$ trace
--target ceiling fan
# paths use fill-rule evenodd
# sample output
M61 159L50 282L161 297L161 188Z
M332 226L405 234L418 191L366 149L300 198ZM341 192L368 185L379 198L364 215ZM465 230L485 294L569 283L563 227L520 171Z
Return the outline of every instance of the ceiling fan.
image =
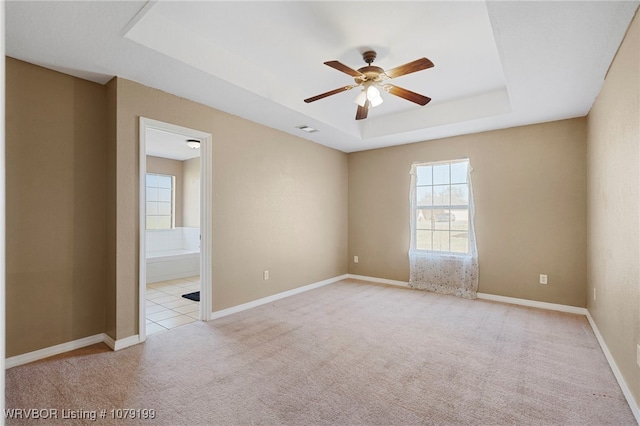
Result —
M354 101L358 104L356 120L366 119L369 108L380 105L383 101L379 91L376 86L381 87L384 91L423 106L429 102L431 98L385 82L390 79L433 67L433 63L428 58L421 58L395 68L386 71L379 67L372 65L377 55L375 51L365 51L362 58L368 65L355 70L335 60L326 62L324 64L353 77L356 85L348 85L304 100L307 104L326 97L362 86L362 90Z

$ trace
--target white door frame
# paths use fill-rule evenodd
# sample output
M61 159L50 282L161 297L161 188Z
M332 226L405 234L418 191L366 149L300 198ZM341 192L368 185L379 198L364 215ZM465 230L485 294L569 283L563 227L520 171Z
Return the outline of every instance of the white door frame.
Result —
M211 320L212 304L212 290L211 275L212 219L211 211L212 201L212 134L171 124L147 118L140 116L139 125L140 157L139 174L139 229L139 302L139 342L146 341L146 192L146 129L155 129L183 135L188 138L199 139L201 143L200 154L201 169L200 184L200 231L201 235L200 254L200 320L207 321Z

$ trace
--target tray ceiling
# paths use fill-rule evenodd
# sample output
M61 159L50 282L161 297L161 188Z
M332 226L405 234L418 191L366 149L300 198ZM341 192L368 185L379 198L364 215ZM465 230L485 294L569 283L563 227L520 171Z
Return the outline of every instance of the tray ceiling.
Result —
M206 1L194 2L48 2L6 2L6 52L10 56L101 83L117 75L248 119L347 152L587 115L601 87L604 77L638 5L638 1L536 2L512 1L426 2L297 2L293 1L241 2ZM427 56L436 67L394 79L392 83L433 98L424 108L383 92L384 104L370 110L367 120L355 121L356 88L306 105L302 99L353 83L351 77L322 64L335 59L355 69L365 65L360 54L371 48L379 53L374 65L387 69ZM306 134L295 127L304 124L320 131Z

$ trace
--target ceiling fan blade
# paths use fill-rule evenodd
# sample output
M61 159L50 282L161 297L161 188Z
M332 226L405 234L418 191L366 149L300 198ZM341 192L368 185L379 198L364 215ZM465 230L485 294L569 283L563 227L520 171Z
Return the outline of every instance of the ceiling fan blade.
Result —
M390 78L395 78L404 75L419 71L433 67L434 65L429 59L425 58L421 58L411 62L392 69L384 72Z
M391 94L405 99L420 105L423 106L430 102L431 98L416 93L400 87L389 84L385 84L382 89Z
M335 61L332 61L324 62L324 64L329 66L337 70L347 74L353 77L361 77L364 75L363 74L345 65L338 61L333 60Z
M369 105L369 101L367 101L364 106L362 106L358 105L357 110L356 116L356 120L360 120L365 119L367 118Z
M350 86L345 86L331 91L320 94L310 98L304 100L305 103L310 103L338 93L349 90L355 87L354 85L348 85Z

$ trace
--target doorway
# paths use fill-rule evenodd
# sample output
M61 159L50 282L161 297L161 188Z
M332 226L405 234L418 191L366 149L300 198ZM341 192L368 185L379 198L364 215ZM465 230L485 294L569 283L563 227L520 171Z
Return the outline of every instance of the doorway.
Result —
M146 118L140 117L140 213L139 314L139 332L140 342L146 340L147 335L173 328L198 320L208 321L211 316L211 190L211 134Z

